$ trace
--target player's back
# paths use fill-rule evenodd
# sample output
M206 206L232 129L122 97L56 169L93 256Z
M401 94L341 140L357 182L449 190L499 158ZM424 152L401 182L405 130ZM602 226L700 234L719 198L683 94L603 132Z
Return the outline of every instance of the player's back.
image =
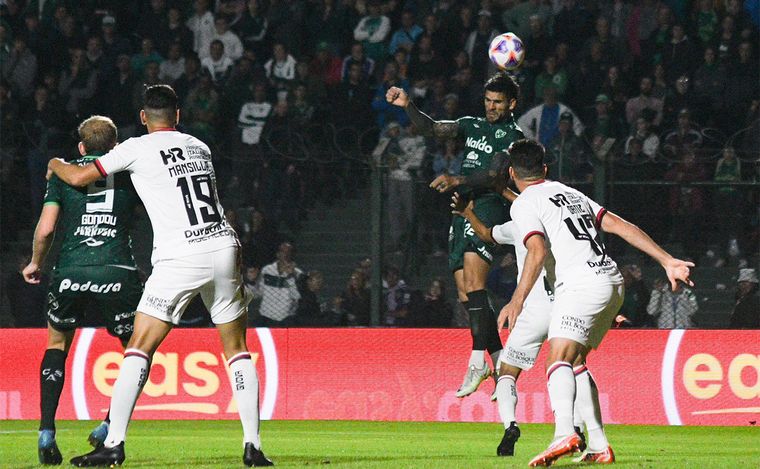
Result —
M132 252L129 231L138 199L128 175L124 174L114 174L81 188L68 186L55 175L49 180L44 204L58 204L61 210L57 230L62 237L62 241L57 263L57 267L111 265L134 267L135 263ZM80 165L91 163L96 157L86 156L71 162Z
M152 224L154 236L153 262L163 259L167 259L213 251L238 244L236 233L227 223L217 194L215 174L211 159L211 153L207 145L193 136L172 129L155 131L147 135L129 139L96 161L102 175L125 170L129 172L137 192L146 208Z
M556 290L564 285L609 284L622 283L622 278L615 263L608 255L599 234L601 220L606 210L577 190L555 181L542 180L525 188L513 204L511 210L512 218L516 221L523 245L531 235L541 234L546 236L548 244L555 259Z

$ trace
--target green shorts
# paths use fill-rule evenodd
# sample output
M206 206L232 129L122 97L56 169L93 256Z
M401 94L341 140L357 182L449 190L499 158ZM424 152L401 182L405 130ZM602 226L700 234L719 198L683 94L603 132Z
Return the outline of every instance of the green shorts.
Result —
M47 318L50 325L56 330L65 331L77 328L85 318L98 314L102 317L109 334L125 341L129 339L133 330L134 315L142 293L142 285L137 271L113 266L72 266L53 270L47 297L48 301Z
M465 252L475 252L490 265L493 261L494 257L500 253L502 248L498 245L485 242L476 235L469 222L463 217L455 215L452 220L449 232L449 268L454 272L463 268ZM509 213L508 202L496 194L475 199L474 212L487 227L503 224L509 220Z

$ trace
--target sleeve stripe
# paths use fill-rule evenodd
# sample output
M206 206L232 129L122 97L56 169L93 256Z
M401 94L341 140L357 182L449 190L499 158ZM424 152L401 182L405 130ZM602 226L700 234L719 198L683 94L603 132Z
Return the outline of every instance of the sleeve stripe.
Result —
M43 206L50 205L60 205L59 201L51 200L49 201L45 201L43 204Z
M602 207L598 213L597 212L595 227L598 229L601 225L601 223L602 219L607 212L607 210L606 209Z
M523 242L524 246L528 239L534 235L539 235L545 238L545 234L543 232L539 231L532 231L527 234L526 235L523 240Z
M108 174L102 166L102 165L97 158L94 162L95 165L102 177L104 177L104 178L108 176Z

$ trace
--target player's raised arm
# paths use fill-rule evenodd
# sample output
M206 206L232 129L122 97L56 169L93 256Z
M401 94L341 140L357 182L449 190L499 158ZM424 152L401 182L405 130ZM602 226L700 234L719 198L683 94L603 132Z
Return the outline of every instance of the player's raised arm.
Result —
M408 95L402 88L396 87L390 87L386 94L386 100L390 104L404 108L406 113L421 135L428 136L434 136L440 138L452 138L457 136L459 132L459 125L454 121L436 121L418 109Z
M60 205L51 203L44 205L37 225L34 233L32 258L29 264L23 269L22 273L25 281L31 284L40 284L40 270L52 244L60 210Z
M48 165L48 169L67 184L77 187L83 187L102 178L103 176L97 166L92 163L82 166L66 163L63 159L55 158L49 161Z
M652 257L665 269L668 278L671 284L671 287L675 292L678 279L690 286L694 285L690 278L690 267L694 267L695 263L677 259L672 256L660 246L648 235L637 226L610 212L602 213L601 229L606 232L618 235L631 245Z
M478 237L482 240L489 243L495 243L495 242L491 234L491 228L484 225L483 223L473 211L474 203L472 200L468 202L463 199L456 191L452 197L452 203L450 204L453 214L462 216L467 219Z

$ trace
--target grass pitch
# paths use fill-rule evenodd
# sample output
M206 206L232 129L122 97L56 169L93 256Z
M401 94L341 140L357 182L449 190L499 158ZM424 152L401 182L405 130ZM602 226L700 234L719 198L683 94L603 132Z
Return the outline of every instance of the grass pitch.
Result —
M527 462L548 444L553 428L549 425L525 424L521 426L522 436L517 445L515 458L496 458L495 450L504 429L497 424L330 421L268 421L262 423L262 435L265 452L280 467L371 468L527 468ZM617 454L618 466L634 468L760 468L760 427L675 427L612 425L607 427L607 433ZM242 431L238 421L138 421L131 423L126 448L126 467L145 468L185 467L190 468L242 467ZM0 468L37 468L37 421L0 421ZM95 422L61 421L58 425L57 440L66 464L70 458L91 450L85 441ZM570 458L563 458L554 467L577 466Z

